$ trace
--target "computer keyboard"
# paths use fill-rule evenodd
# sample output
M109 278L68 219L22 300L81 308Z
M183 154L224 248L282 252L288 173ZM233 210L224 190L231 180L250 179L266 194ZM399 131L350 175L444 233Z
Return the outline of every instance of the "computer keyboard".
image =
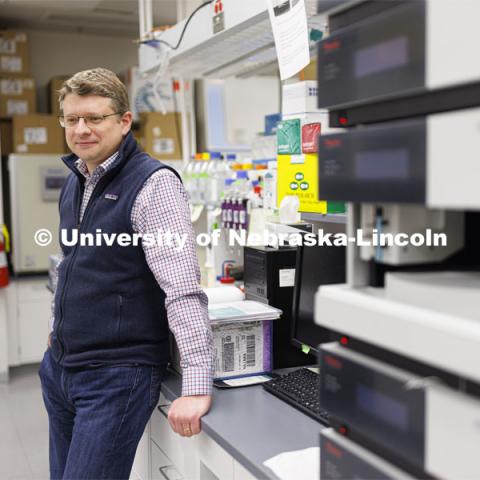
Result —
M295 407L316 420L326 425L329 425L328 413L320 408L319 399L319 374L312 371L306 368L300 368L300 369L284 374L278 376L271 380L262 384L264 389Z

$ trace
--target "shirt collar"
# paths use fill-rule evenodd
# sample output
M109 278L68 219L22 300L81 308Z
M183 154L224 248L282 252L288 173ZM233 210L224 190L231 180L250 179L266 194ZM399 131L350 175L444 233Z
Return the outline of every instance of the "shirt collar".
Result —
M76 159L75 165L80 173L86 178L88 178L91 176L102 175L109 169L116 159L119 153L118 151L117 151L103 162L95 168L91 175L88 170L86 162L80 158Z

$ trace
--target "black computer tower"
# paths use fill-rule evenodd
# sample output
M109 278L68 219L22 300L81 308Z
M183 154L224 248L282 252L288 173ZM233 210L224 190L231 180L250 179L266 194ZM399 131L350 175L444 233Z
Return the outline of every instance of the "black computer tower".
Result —
M291 343L292 329L292 313L296 259L297 248L286 248L276 249L269 247L244 247L244 279L246 299L253 300L268 304L283 311L281 318L273 322L273 365L275 369L316 364L315 356L303 353Z

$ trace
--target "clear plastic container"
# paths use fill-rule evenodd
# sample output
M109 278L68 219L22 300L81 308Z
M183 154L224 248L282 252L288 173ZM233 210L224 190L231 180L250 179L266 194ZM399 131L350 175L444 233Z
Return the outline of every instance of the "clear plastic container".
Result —
M203 153L202 155L202 159L200 163L200 167L198 171L197 181L196 183L197 187L198 203L205 204L207 200L208 196L208 168L211 161L209 158L209 154Z
M264 201L264 208L273 210L277 209L277 161L270 161L268 164L268 170L264 177L264 189L263 193Z

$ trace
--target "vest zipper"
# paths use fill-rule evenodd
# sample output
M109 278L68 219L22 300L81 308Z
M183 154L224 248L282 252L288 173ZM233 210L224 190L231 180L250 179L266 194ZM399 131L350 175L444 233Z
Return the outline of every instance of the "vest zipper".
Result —
M61 354L59 360L59 364L64 357L65 351L64 344L61 333L61 328L63 323L64 311L65 298L69 281L69 274L71 271L78 249L78 241L76 245L65 274L65 281L60 302L60 313L61 313L57 331L58 339L61 349ZM100 180L93 190L91 198L86 208L81 221L80 218L81 200L79 203L78 213L77 220L78 218L77 228L81 234L81 228L85 223L87 217L87 213L91 210L96 203L100 195L96 195L97 191L102 183ZM83 199L84 190L82 188L81 196Z

